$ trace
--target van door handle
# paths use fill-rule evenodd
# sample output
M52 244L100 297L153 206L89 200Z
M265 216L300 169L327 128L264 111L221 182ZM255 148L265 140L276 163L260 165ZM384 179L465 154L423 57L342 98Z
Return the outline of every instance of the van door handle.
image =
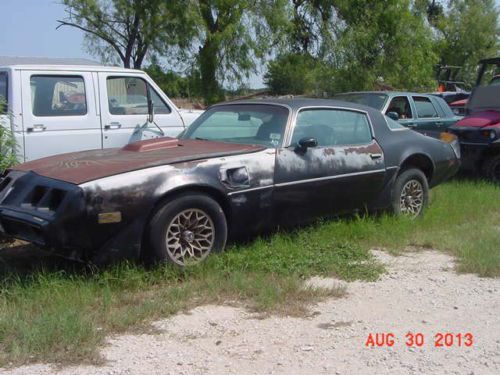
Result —
M42 132L46 130L46 126L42 124L35 124L31 127L28 127L27 130L29 132Z
M109 124L105 125L105 130L109 130L120 129L122 125L120 123L116 122L112 122Z
M372 159L378 159L382 158L382 154L380 153L371 153L369 154Z

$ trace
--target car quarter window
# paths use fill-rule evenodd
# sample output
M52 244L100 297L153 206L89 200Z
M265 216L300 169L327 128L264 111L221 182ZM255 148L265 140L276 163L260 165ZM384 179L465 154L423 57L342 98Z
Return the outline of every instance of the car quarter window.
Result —
M36 75L32 75L30 79L31 92L32 112L34 116L81 116L87 114L87 103L84 79L80 76Z
M153 105L155 114L169 114L171 111L167 104L161 98L156 91L147 84L142 78L134 77L108 77L107 80L108 105L110 114L115 115L143 115L148 114L148 89Z
M409 130L409 128L404 126L398 122L392 119L387 116L385 116L385 119L389 128L392 130Z
M418 117L421 118L434 118L439 117L438 112L429 98L417 96L414 96L413 98L415 105Z
M301 138L315 138L320 146L349 145L366 144L372 141L372 136L369 122L366 114L359 112L341 109L306 109L299 112L292 137L292 144L296 144Z
M404 96L399 96L391 99L386 113L393 112L397 113L400 119L409 119L413 118L411 107L408 97Z

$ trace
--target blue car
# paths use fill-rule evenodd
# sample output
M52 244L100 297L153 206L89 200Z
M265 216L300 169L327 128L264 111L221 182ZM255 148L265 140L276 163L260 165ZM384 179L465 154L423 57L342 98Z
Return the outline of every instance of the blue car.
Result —
M397 121L402 125L422 133L430 135L442 132L462 118L454 114L444 99L433 95L407 92L394 92L385 91L381 92L357 92L343 93L335 96L335 99L350 102L366 105L379 110L386 115Z

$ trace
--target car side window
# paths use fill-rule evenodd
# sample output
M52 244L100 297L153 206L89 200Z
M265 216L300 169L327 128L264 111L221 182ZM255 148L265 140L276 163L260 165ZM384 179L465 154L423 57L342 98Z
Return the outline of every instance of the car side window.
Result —
M137 77L108 77L107 81L108 105L110 114L115 115L144 115L148 114L148 89L152 100L155 114L167 114L172 113L170 109L157 93L142 79Z
M3 114L7 112L8 104L8 78L6 73L2 72L0 72L0 114Z
M407 97L405 96L397 96L399 97L394 97L391 101L386 112L386 114L390 112L394 112L398 114L400 119L409 119L413 118L413 116L410 103Z
M315 138L320 146L333 146L366 144L371 142L372 136L368 119L366 114L353 111L338 109L307 109L299 112L293 134L292 139L292 144L296 144L301 138Z
M418 117L421 118L434 118L439 117L438 113L434 106L429 98L423 97L413 97L414 102L416 107Z
M32 112L34 116L81 116L86 115L87 111L86 94L84 80L82 76L67 76L45 75L33 75L30 79L31 92Z

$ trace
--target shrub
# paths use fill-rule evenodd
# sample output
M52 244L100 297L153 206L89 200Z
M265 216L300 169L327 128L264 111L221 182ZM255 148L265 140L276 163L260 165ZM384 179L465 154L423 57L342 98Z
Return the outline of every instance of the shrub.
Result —
M9 127L8 121L9 115L2 115L0 112L0 173L3 173L5 169L9 168L17 162L16 155L16 142L14 136ZM0 103L0 109L4 106Z

